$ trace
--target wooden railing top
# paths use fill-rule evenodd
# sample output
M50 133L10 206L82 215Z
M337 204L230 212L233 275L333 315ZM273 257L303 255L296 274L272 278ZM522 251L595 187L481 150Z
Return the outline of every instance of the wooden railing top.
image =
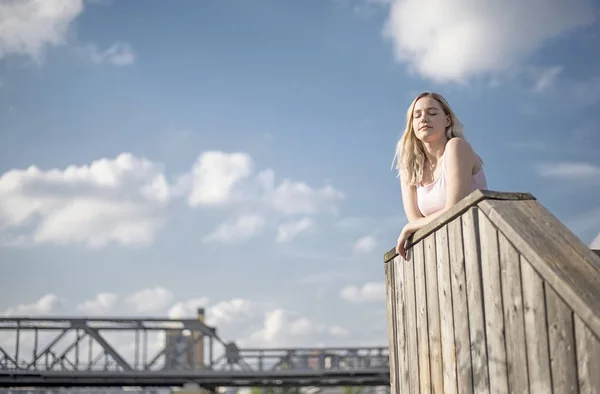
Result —
M502 192L478 189L468 195L460 201L452 208L441 215L418 231L409 239L408 248L415 244L465 212L473 206L484 200L535 200L535 197L529 193L513 192ZM384 264L395 258L397 254L394 247L384 254Z

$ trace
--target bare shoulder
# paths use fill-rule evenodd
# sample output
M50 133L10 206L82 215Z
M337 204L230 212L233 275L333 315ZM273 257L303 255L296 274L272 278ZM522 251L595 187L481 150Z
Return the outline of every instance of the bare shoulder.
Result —
M472 159L475 157L474 151L470 144L465 140L458 137L454 137L448 141L446 145L444 154L451 160L464 160L465 158Z

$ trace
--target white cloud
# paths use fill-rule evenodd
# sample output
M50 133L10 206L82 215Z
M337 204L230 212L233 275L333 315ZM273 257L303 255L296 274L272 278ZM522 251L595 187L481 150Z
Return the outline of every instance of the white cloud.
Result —
M322 211L335 211L336 203L344 197L343 193L328 185L318 189L314 189L305 183L301 182L297 182L285 179L282 183L268 192L265 197L268 204L276 210L285 214L313 214Z
M3 314L5 316L32 316L47 315L57 311L63 304L63 300L54 294L47 294L40 298L39 300L32 304L21 304L6 310Z
M172 291L160 286L143 289L134 293L126 298L125 302L133 306L136 312L142 313L157 312L163 311L172 301L174 297Z
M386 300L385 285L383 282L367 282L361 287L352 285L343 288L340 292L340 297L345 300L354 303L380 302Z
M241 347L264 347L303 346L317 344L340 345L347 341L351 333L345 328L337 324L330 324L318 322L280 306L263 304L240 298L219 301L206 309L206 323L211 326L217 327L221 337L228 340L234 340ZM191 305L196 308L198 304L193 299L176 304L169 312L169 317L188 318L196 316L195 309L188 309L185 313L175 313L175 311L183 311L179 305Z
M244 320L252 317L254 310L254 305L251 301L240 298L234 298L230 300L221 301L210 307L207 311L206 320L207 324L218 327L236 322L240 323L240 320Z
M166 220L166 208L174 198L186 198L189 206L196 208L228 205L241 212L250 212L224 222L203 240L210 242L216 241L228 243L246 240L259 233L266 227L278 224L276 242L288 241L315 224L311 216L323 213L335 213L344 194L329 185L316 189L303 182L284 180L276 186L274 170L266 169L253 176L253 160L248 154L210 151L201 154L190 171L180 176L174 188L168 183L161 166L145 158L123 153L115 158L103 158L86 165L72 165L62 169L43 169L33 166L23 170L14 169L0 175L0 197L4 203L0 208L0 239L3 245L27 245L33 243L43 243L59 245L79 244L94 248L116 244L122 246L146 246L153 242ZM310 215L300 219L287 219L288 215Z
M367 253L371 252L376 248L377 244L376 239L372 236L365 236L358 239L353 246L354 251L357 253Z
M392 40L396 58L424 77L439 82L465 82L472 77L504 71L518 64L536 50L551 39L580 27L589 25L595 21L594 3L590 0L534 0L526 1L510 0L501 2L487 1L456 0L450 2L443 0L394 0L390 8L390 13L384 28L384 35Z
M311 228L314 224L313 220L305 217L300 220L282 223L278 227L276 239L277 242L281 243L290 241L296 237L301 233Z
M167 314L169 318L175 319L184 318L196 318L197 314L198 308L204 308L208 303L209 299L206 297L201 297L199 298L194 298L186 301L182 301L178 302L169 309Z
M95 44L91 44L86 47L87 52L94 63L99 64L107 63L118 66L126 66L134 63L136 59L136 56L129 44L119 42L113 44L107 49L103 51L99 49Z
M239 217L234 221L227 221L221 224L218 228L203 239L206 242L212 242L231 243L244 241L258 234L265 226L265 220L262 216L255 214L247 214Z
M334 325L318 323L306 317L298 315L290 311L280 308L266 311L261 327L257 330L253 332L247 337L239 341L240 346L247 347L283 347L304 346L308 343L319 345L327 344L332 345L339 344L351 335L347 329L338 325Z
M28 56L34 59L37 63L41 63L44 48L50 46L57 46L64 45L70 40L74 41L75 35L69 31L72 24L84 12L85 4L83 0L5 0L0 3L0 58L13 54ZM122 66L132 64L135 60L135 54L128 44L117 42L105 50L101 50L94 44L82 45L80 49L96 64L105 63ZM86 0L90 3L101 4L98 0L92 1Z
M305 183L284 179L280 184L276 185L275 180L275 172L271 169L264 169L251 178L254 168L254 161L247 153L229 153L218 151L208 151L200 155L190 172L181 177L176 187L177 193L187 195L189 205L193 207L210 206L233 202L244 203L261 203L268 208L287 215L298 214L312 214L325 211L334 211L336 203L344 197L343 193L328 185L318 189L313 188Z
M145 245L152 242L163 221L160 211L171 198L170 188L159 166L144 158L138 158L128 153L124 153L113 159L100 159L88 165L78 166L73 165L63 169L42 170L34 165L25 170L12 170L0 175L0 198L4 202L0 207L0 230L9 231L16 238L23 237L15 234L18 230L31 229L30 241L63 245L70 243L79 243L94 247L101 247L113 242L122 245Z
M83 0L57 0L51 1L29 0L8 0L0 2L0 58L10 54L28 55L38 61L40 60L43 48L48 45L55 46L65 44L70 24L80 15L84 8Z
M202 205L212 205L225 203L230 201L234 195L234 186L244 179L251 175L253 168L253 162L250 156L245 153L227 153L216 151L209 151L203 153L199 156L190 173L185 175L180 181L180 188L184 189L188 193L188 202L190 206L195 207Z
M591 249L600 250L600 233L599 233L590 244L590 247Z
M581 179L600 178L600 166L589 163L581 162L560 162L558 163L548 163L538 164L536 167L537 172L544 177L564 178L571 179Z
M80 304L76 306L76 311L80 312L86 315L102 315L112 311L117 302L119 298L117 294L107 292L98 293L92 300L87 300Z

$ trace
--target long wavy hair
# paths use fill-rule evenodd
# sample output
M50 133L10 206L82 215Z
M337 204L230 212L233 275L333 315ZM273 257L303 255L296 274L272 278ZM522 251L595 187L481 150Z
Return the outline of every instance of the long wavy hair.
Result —
M451 122L444 132L448 140L455 137L464 138L462 125L446 100L438 93L426 91L418 95L413 101L409 107L406 116L406 125L403 134L397 143L395 154L392 164L397 161L396 169L398 170L398 176L402 178L408 185L415 186L422 184L424 168L426 160L427 160L423 143L416 136L413 129L413 116L414 108L418 100L428 96L434 98L440 105L445 114L450 116ZM482 160L477 156L480 161Z

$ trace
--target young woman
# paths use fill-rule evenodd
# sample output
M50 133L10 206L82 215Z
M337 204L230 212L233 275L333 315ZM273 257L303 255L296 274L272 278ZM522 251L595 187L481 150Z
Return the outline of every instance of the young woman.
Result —
M447 102L440 94L425 91L415 98L408 110L406 128L396 148L397 169L401 180L402 200L408 223L403 229L397 241L396 252L406 259L405 243L409 236L453 206L459 201L476 189L488 189L482 161L463 137L462 126Z

